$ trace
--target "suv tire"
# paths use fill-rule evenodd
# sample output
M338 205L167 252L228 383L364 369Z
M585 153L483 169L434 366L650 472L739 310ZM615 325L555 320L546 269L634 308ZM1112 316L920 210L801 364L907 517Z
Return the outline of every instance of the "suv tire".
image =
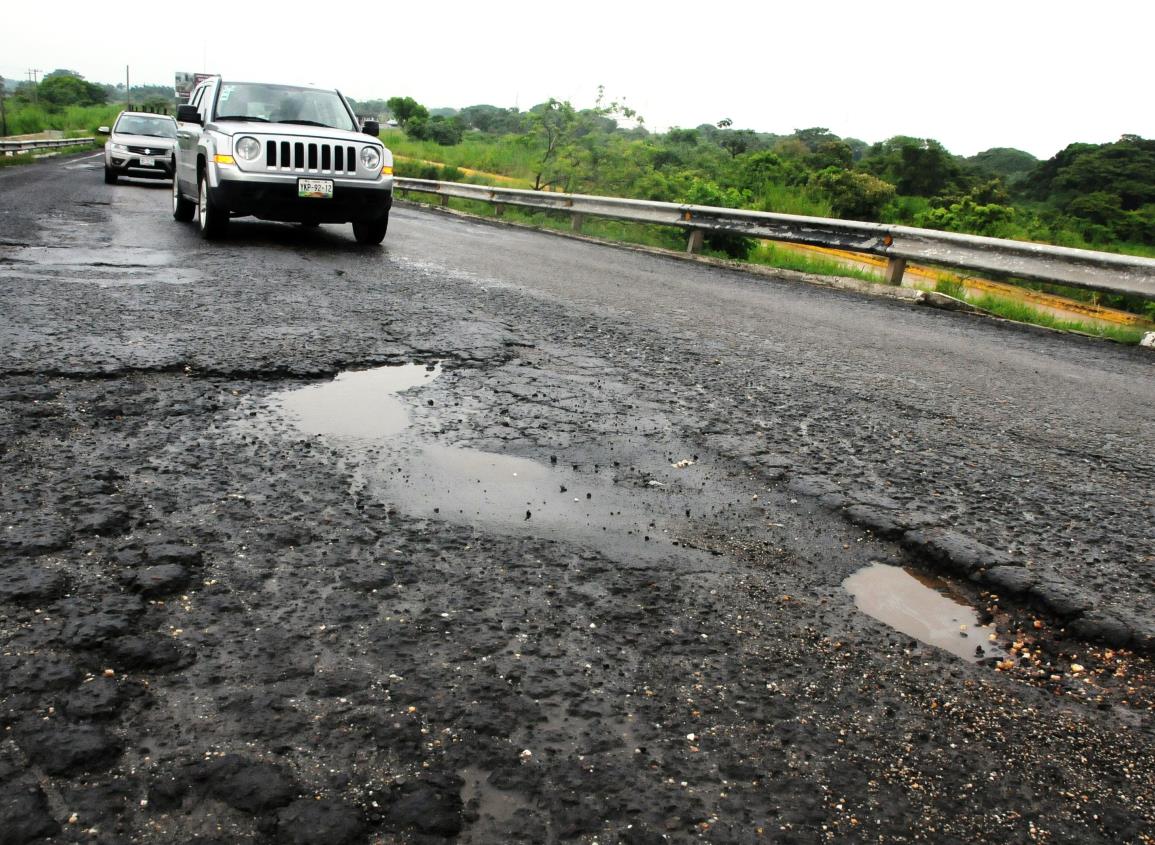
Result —
M229 219L227 210L222 208L213 201L205 175L202 173L198 180L198 227L202 237L209 240L223 237L227 230Z
M172 206L173 218L180 222L191 222L196 212L196 204L181 195L178 182L174 175L173 181Z
M105 165L104 172L104 180L105 184L116 184L118 180L118 174L112 169Z
M357 221L352 224L355 238L358 243L366 245L379 245L384 239L387 231L389 216L387 211L383 216L369 221Z

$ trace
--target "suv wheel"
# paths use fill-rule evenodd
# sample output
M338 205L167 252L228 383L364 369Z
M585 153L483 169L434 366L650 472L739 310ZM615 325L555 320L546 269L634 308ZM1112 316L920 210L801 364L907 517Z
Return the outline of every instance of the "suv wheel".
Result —
M198 180L198 216L199 230L202 237L206 239L215 239L221 237L225 234L229 220L227 209L223 209L212 200L205 175L201 174Z
M196 208L196 204L181 195L178 182L174 175L173 181L172 202L172 211L174 219L181 222L189 222L193 219Z
M104 182L107 184L116 184L118 180L118 174L112 169L106 165L104 169Z
M379 245L384 239L387 231L389 217L387 212L382 217L367 221L358 221L353 223L353 230L356 241L361 244L372 245Z

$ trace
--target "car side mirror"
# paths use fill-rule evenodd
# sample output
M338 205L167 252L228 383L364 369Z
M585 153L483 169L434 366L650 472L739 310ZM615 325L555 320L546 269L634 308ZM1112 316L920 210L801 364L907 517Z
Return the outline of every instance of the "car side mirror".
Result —
M182 123L192 123L201 124L201 118L198 110L196 106L188 105L178 105L176 120Z
M363 133L374 137L378 137L380 133L380 123L376 120L366 120L362 129Z
M107 126L101 126L96 129L98 134L106 135L110 134L110 128Z

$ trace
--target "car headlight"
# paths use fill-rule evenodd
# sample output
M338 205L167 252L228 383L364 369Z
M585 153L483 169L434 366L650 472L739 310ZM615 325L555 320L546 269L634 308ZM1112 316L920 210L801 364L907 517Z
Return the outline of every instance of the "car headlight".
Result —
M360 151L360 160L364 168L368 170L374 171L378 169L381 163L381 153L376 147L366 146Z
M125 144L113 143L109 146L111 146L111 150L115 152L126 153L128 152L128 148Z
M241 137L234 145L234 153L236 157L246 161L252 161L259 157L261 150L259 142L255 139L250 137Z

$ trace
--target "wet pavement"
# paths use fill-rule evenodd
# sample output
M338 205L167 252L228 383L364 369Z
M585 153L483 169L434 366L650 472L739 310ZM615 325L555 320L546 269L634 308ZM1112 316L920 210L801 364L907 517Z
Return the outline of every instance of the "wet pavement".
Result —
M0 177L8 201L0 211L0 506L0 830L9 842L205 843L660 842L1150 842L1155 832L1152 670L1140 640L1150 620L1152 374L1142 353L530 233L457 221L398 206L384 249L358 248L346 227L301 228L238 220L227 242L207 245L167 217L167 192L37 167ZM872 588L884 606L920 577L900 614L922 627L871 617L857 580L881 571L899 580ZM970 647L958 655L928 641L934 628ZM134 250L165 257L142 268Z

